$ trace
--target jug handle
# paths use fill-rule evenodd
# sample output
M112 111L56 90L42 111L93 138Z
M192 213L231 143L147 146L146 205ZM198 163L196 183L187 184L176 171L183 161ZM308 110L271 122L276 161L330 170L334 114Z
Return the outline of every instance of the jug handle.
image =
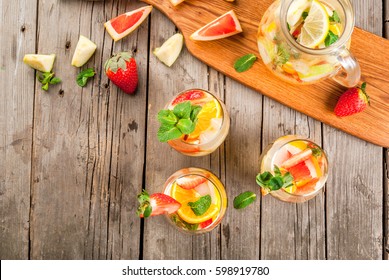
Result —
M353 87L357 85L360 79L361 73L360 66L357 60L356 59L348 49L344 48L337 54L337 56L336 57L340 64L341 64L342 68L333 78L333 80L346 87Z

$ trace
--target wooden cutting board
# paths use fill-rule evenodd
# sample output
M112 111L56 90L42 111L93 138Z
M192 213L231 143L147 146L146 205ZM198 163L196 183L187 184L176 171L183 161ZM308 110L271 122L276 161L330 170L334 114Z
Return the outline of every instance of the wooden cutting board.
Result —
M185 44L190 53L211 67L247 86L273 99L320 121L360 138L380 146L389 147L389 41L366 31L356 28L353 33L351 50L360 63L362 74L362 81L367 81L367 91L370 96L371 104L364 112L352 116L341 118L335 116L333 109L340 95L345 89L330 79L313 85L296 86L283 81L273 75L263 64L259 55L256 42L256 35L259 22L267 8L273 1L269 0L237 0L233 3L222 0L205 1L201 0L188 0L175 7L167 0L141 0L157 8L173 21L185 37ZM192 41L189 37L193 32L231 9L235 11L242 25L243 33L227 38L214 41L200 42ZM236 59L248 53L255 53L259 59L249 71L238 73L234 70L233 65Z

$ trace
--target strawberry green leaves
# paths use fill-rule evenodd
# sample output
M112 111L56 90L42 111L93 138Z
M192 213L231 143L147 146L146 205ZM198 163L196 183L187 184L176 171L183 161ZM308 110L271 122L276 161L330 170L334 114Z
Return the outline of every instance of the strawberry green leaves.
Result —
M52 72L42 72L44 73L37 72L37 78L40 83L42 83L42 89L46 91L48 90L49 86L49 85L53 85L57 84L61 82L61 79L57 77L54 76L56 75Z
M256 194L252 193L254 192L247 191L242 193L241 194L234 198L233 204L235 209L241 209L246 207L252 203L256 200Z
M269 172L265 172L257 175L256 180L257 184L263 188L268 191L274 191L291 186L292 184L293 186L293 177L288 171L284 174L282 174L279 168L275 165L274 167L274 171L275 175L274 175Z
M248 54L241 57L234 63L234 67L237 72L240 73L249 70L257 59L257 57L253 54Z
M193 132L195 128L197 120L197 116L201 109L201 106L193 105L188 101L177 104L172 110L166 109L159 111L158 115L158 119L161 125L157 133L158 140L161 142L167 142L167 141L179 138L183 135L187 135Z
M207 195L200 197L197 201L193 202L188 202L188 206L190 206L193 212L196 216L200 216L206 213L206 212L209 208L211 206L212 200L211 196L210 195Z
M77 84L81 87L85 87L89 79L90 78L94 77L94 76L96 73L93 68L89 68L80 72L77 76L76 80Z

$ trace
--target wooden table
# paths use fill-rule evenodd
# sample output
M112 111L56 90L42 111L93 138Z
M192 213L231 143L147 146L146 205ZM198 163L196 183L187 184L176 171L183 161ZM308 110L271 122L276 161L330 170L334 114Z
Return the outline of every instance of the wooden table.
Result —
M348 135L279 104L231 80L192 57L185 49L171 69L158 61L151 51L177 32L175 26L156 9L137 31L115 44L102 26L105 21L119 14L144 5L139 1L117 0L94 2L75 0L0 0L1 21L0 122L0 259L388 259L388 151ZM143 188L156 193L168 177L178 169L191 166L209 168L224 182L230 201L244 190L260 193L255 181L261 149L274 139L284 134L301 134L309 136L324 147L330 159L331 167L325 193L304 204L287 204L268 196L239 212L230 205L221 226L208 234L193 236L181 234L167 224L162 216L142 221L134 214L137 206L136 194ZM225 143L210 156L192 158L179 154L157 140L157 111L179 91L194 87L208 89L224 100L231 117L231 129ZM113 52L128 50L135 52L140 78L137 94L133 96L126 95L111 84L102 72L102 64ZM374 0L370 1L354 0L357 26L380 35L389 35L389 1ZM80 33L97 43L97 52L86 66L97 68L98 75L84 90L74 82L79 70L69 65ZM22 59L25 53L56 53L55 73L64 81L45 93L36 82L33 70L23 64Z

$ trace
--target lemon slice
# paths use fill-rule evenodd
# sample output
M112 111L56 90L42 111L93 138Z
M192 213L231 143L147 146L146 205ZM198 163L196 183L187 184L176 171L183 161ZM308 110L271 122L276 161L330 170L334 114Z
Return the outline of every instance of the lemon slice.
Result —
M23 59L23 62L33 68L39 71L44 72L49 72L52 70L55 58L55 54L48 55L32 54L26 54Z
M163 44L160 48L156 48L153 52L156 57L162 62L169 67L175 62L179 55L182 49L183 45L183 35L179 33L177 33L171 37L166 41Z
M302 28L301 33L298 38L298 42L302 45L309 48L314 48L324 41L328 33L330 25L329 22L329 18L327 12L325 8L322 4L315 0L313 0L309 13L305 20Z
M84 36L81 35L77 44L76 47L72 60L71 65L73 66L80 67L84 65L91 57L94 53L97 47L96 44Z
M222 110L220 106L220 105L216 99L214 99L211 101L206 103L202 108L197 117L197 123L195 129L189 136L188 140L191 140L198 139L201 133L205 131L212 126L212 119L217 118L221 118Z

